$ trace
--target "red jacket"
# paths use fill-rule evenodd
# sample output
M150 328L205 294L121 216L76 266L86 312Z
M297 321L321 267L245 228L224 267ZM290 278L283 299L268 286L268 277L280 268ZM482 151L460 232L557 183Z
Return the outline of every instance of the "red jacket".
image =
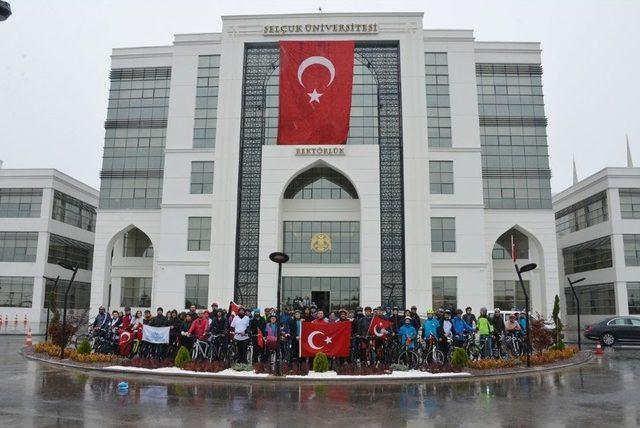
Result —
M208 320L205 318L198 318L193 321L189 329L190 334L195 336L199 339L203 340L208 329Z
M131 315L124 315L122 319L122 329L125 330L130 331L131 329L131 319L132 319Z

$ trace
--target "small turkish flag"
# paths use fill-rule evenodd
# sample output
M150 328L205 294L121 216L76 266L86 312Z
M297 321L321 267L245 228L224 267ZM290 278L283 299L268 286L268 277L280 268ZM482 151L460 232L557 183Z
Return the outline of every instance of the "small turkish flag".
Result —
M355 41L280 41L279 107L278 144L284 145L307 144L344 144L348 137L352 90Z
M240 307L239 305L232 301L230 301L229 309L229 313L232 317L236 316Z
M390 330L391 322L382 318L378 316L374 316L370 324L368 332L369 336L375 336L379 338L386 338Z
M322 352L331 357L345 357L349 356L350 350L350 342L351 324L347 322L323 323L301 322L300 349L300 355L303 357L314 357L318 352Z
M263 348L264 346L264 337L261 330L259 329L258 328L257 337L257 345L258 347Z

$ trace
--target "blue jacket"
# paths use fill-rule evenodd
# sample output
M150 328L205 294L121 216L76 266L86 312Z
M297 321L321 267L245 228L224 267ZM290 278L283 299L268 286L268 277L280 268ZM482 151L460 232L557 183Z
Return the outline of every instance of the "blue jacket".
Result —
M409 337L412 341L408 346L409 349L414 349L417 336L417 332L414 326L405 324L400 328L398 332L400 336L400 341L401 345L405 345Z
M522 333L525 334L526 332L526 319L524 318L520 318L519 320L519 324L522 330Z
M439 332L440 324L437 318L433 316L430 320L427 316L423 323L423 338L428 339L432 334L437 340L439 337Z
M470 331L468 332L472 332L474 331L473 327L464 321L461 317L457 316L451 320L452 322L453 328L453 332L455 336L460 336L465 332Z

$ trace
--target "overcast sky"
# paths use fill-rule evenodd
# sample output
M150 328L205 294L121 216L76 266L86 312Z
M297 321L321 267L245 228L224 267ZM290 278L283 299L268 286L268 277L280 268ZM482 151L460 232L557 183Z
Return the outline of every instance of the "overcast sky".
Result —
M174 33L217 32L221 30L220 15L317 12L318 5L325 12L424 11L424 28L474 29L477 41L541 41L543 50L543 78L554 194L571 184L571 158L575 156L579 177L583 178L606 166L625 166L625 133L629 135L632 151L640 167L640 0L599 1L587 0L434 1L370 0L279 1L161 0L136 1L60 0L9 0L14 14L6 21L0 23L0 157L6 168L53 167L98 188L108 93L109 56L113 47L171 45Z

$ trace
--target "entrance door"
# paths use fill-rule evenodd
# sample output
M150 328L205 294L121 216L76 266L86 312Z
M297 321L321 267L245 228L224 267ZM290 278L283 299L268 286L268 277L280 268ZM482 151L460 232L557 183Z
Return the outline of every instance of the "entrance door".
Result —
M330 309L330 291L311 291L311 299L317 306L318 310L322 309L327 317Z

